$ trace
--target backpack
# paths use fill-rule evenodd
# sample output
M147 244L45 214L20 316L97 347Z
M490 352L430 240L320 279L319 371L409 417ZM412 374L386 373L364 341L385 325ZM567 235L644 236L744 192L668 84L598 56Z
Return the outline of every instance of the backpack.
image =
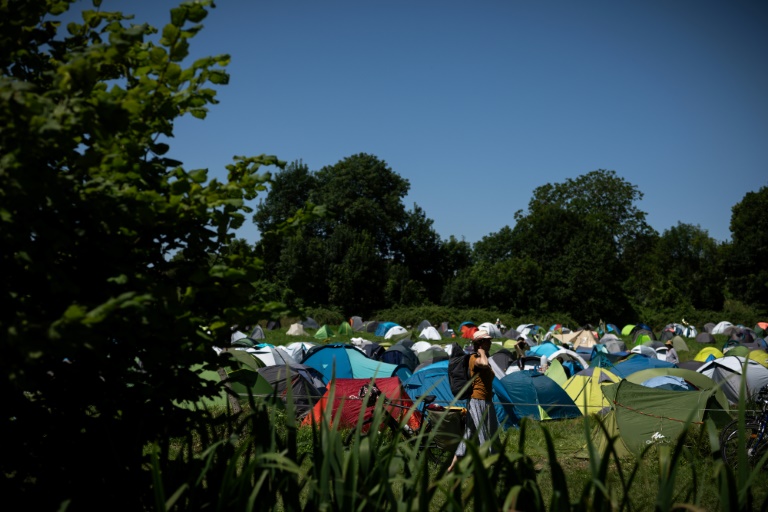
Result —
M451 353L448 365L449 384L451 391L456 399L465 400L470 398L474 387L466 385L473 380L469 373L469 366L470 354L466 354L459 344L455 342L451 344Z

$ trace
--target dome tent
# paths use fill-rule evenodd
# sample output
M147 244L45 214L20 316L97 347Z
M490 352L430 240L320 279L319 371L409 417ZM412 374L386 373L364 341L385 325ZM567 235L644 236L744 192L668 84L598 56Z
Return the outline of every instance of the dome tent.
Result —
M331 380L334 369L336 378L352 378L356 379L363 378L367 379L384 377L399 376L404 379L412 373L407 367L370 359L359 349L350 344L329 344L314 347L308 352L303 362L305 366L310 366L322 373L327 383Z

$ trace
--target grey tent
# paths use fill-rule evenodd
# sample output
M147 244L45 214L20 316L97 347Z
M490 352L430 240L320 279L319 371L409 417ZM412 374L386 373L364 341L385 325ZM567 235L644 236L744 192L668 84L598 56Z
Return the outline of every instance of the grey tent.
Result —
M357 332L361 331L363 330L365 326L360 316L353 316L350 320L350 324L353 330Z
M714 336L709 332L705 331L698 334L695 339L697 343L710 344L715 343L715 339Z
M260 368L258 372L275 389L277 396L286 402L288 394L288 387L290 382L292 399L295 406L296 416L300 418L306 415L325 393L326 389L322 374L313 368L304 365L284 366L276 365Z
M256 340L258 340L265 339L265 335L263 330L261 326L257 324L253 329L249 337L250 338Z
M301 322L304 328L315 329L319 329L320 327L318 323L313 318L309 317L308 317L302 322Z
M422 331L428 327L432 327L432 325L427 319L424 320L420 322L415 330L415 332L421 333Z

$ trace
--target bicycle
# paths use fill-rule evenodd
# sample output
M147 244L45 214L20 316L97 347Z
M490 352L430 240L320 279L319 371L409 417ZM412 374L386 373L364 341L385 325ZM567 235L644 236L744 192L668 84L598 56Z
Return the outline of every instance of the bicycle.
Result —
M748 414L744 420L744 447L746 451L746 460L750 468L754 468L768 451L768 387L764 387L756 396L756 401L761 407L761 411L757 414ZM741 432L739 428L739 421L737 418L725 426L721 431L720 438L721 454L724 462L735 470L738 466L740 457L739 444Z
M414 416L417 422L416 428L411 427L408 422L402 423L386 411L381 415L382 425L396 435L402 436L407 443L418 443L417 450L425 454L429 462L439 467L446 467L450 462L464 432L464 420L466 409L457 407L451 408L446 408L434 403L437 397L433 394L415 398L419 406L414 410L419 413ZM352 429L344 439L344 446L350 446L356 436L365 437L371 432L373 420L378 416L374 414L372 418L365 420L359 428ZM375 405L381 393L374 385L370 389L368 384L361 388L358 399L368 400L366 405L370 407ZM384 396L382 400L383 405L410 411L412 406L395 403ZM369 429L363 432L365 426Z

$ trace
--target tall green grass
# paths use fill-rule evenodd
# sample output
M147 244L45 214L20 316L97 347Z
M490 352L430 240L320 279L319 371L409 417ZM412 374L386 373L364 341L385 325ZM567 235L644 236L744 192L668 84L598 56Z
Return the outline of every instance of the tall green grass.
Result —
M156 510L276 510L280 511L455 510L620 510L754 510L768 507L765 473L751 472L744 466L735 474L720 461L717 430L711 425L689 428L674 444L650 447L639 459L619 459L609 442L607 451L600 454L592 440L595 428L602 428L598 418L544 423L524 421L520 428L500 433L501 454L488 455L489 446L469 446L468 454L451 473L430 463L418 443L376 428L368 436L355 435L350 446L343 443L346 432L333 428L329 408L325 418L315 426L298 426L289 404L285 409L275 402L251 400L250 406L237 415L221 414L195 439L176 440L169 470L161 471L157 458L150 469L155 480L152 490ZM374 415L387 414L379 404Z

